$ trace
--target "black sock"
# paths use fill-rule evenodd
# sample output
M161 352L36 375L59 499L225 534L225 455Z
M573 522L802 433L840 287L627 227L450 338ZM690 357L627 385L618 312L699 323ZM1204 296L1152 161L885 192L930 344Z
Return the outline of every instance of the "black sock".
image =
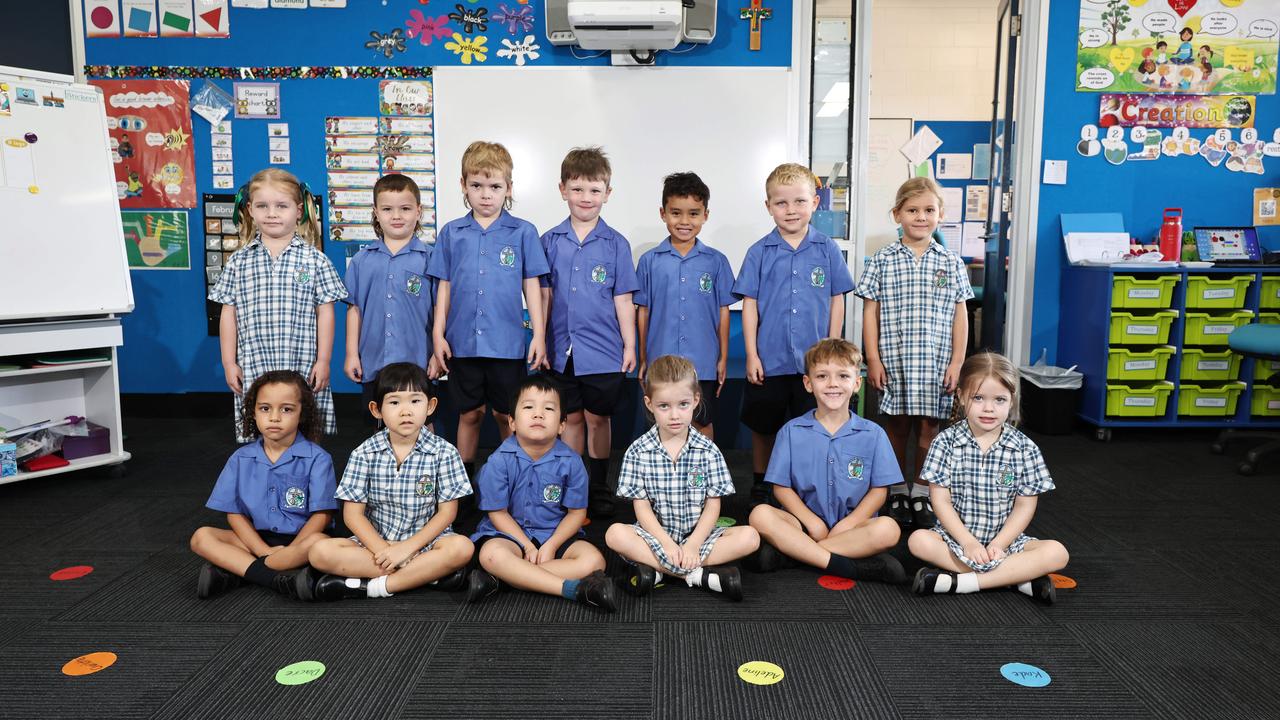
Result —
M463 465L468 478L474 486L475 476L475 465L474 461L470 462L464 462Z
M753 485L758 486L763 486L764 484L765 473L760 473L756 472L758 473L753 473Z
M846 578L856 579L857 574L855 560L851 558L837 554L832 553L826 569L830 574Z
M266 565L265 558L261 557L254 560L245 572L244 579L251 583L265 587L271 588L277 572Z
M599 458L588 457L587 462L587 466L589 481L589 488L594 491L603 494L608 494L608 485L607 483L610 458L599 459Z

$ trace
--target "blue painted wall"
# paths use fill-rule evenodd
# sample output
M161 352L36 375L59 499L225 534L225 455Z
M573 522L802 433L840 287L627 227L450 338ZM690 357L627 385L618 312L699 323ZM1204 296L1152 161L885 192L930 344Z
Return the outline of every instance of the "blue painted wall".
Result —
M1148 240L1158 232L1163 207L1182 207L1184 229L1200 225L1252 225L1252 188L1280 186L1280 159L1265 158L1266 172L1262 175L1229 172L1224 166L1212 167L1203 158L1182 156L1113 166L1100 156L1085 158L1075 152L1082 124L1098 122L1099 94L1075 92L1076 49L1080 4L1078 0L1051 0L1049 20L1043 134L1043 159L1068 159L1068 185L1041 187L1039 202L1039 220L1036 230L1035 288L1030 345L1032 357L1038 357L1041 348L1047 348L1050 361L1056 358L1059 313L1070 310L1059 306L1061 268L1066 263L1059 216L1063 213L1094 212L1120 212L1125 218L1125 229L1132 235ZM1260 139L1270 140L1274 129L1280 125L1280 99L1275 95L1258 96L1256 125ZM1271 249L1280 248L1280 226L1259 229L1260 241ZM1191 136L1204 139L1212 130L1190 130Z

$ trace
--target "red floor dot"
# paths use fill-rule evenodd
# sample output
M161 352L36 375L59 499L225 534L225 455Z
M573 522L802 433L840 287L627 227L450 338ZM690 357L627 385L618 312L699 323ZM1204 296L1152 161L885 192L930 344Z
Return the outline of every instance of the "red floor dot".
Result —
M49 576L52 581L64 581L77 579L92 573L94 569L92 566L84 565L74 566L61 569L54 572Z
M826 589L836 591L843 591L852 589L856 584L854 580L837 576L829 575L823 575L816 580L820 586Z

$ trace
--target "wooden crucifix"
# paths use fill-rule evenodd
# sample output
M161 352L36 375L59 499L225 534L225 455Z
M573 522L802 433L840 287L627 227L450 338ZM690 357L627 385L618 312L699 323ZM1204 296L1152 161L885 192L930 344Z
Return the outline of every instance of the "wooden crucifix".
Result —
M758 51L761 47L761 39L762 21L771 18L772 10L762 6L763 0L751 0L750 7L740 9L740 19L750 20L750 39L749 50Z

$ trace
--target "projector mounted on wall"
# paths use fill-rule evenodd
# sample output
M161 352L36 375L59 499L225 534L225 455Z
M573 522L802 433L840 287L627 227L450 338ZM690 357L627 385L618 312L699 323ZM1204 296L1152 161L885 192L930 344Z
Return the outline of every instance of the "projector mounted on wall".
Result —
M576 45L584 49L611 51L614 65L652 64L657 51L672 50L682 42L710 43L715 37L716 0L546 0L546 28L549 41L555 45Z

